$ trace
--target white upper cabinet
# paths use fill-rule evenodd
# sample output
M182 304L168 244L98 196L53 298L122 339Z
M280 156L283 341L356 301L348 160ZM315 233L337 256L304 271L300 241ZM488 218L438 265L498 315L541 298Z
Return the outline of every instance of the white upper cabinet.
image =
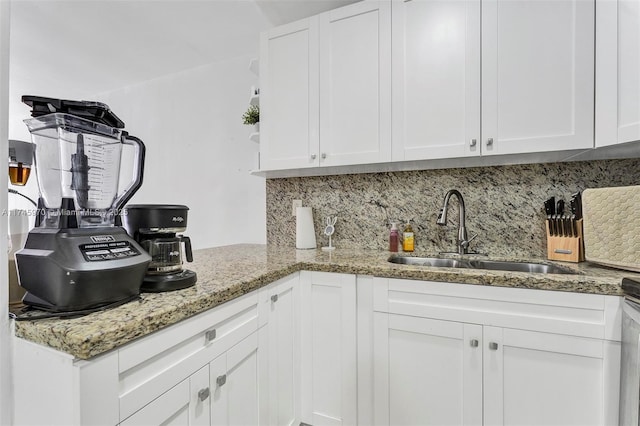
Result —
M594 0L483 0L482 8L482 155L508 154L593 148L594 84Z
M318 151L319 136L318 131L318 33L317 16L273 29L261 35L260 60L261 112L261 148L260 168L264 170L311 167L319 166Z
M391 161L391 2L387 1L364 1L268 31L261 36L261 170L269 170L375 163Z
M597 2L596 41L596 147L599 147L640 140L640 0L603 0Z
M261 169L267 171L310 167L341 166L378 163L583 150L594 148L595 42L595 0L366 0L271 30L261 36ZM640 7L637 0L599 0L604 4L598 36L605 32L604 41L599 40L599 78L605 79L598 91L602 102L601 145L640 139Z
M480 155L480 1L398 0L392 3L393 77L393 161L448 158Z
M389 1L364 1L325 13L320 16L320 166L330 166L383 162L391 160L391 9Z

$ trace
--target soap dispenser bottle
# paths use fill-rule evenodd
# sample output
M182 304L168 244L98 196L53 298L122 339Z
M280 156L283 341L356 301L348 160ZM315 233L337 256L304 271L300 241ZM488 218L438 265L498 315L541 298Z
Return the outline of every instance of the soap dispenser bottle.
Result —
M404 229L403 236L403 242L402 240L403 247L403 251L408 252L413 252L415 247L414 240L414 232L409 222L407 222Z
M396 225L396 223L392 223L389 238L389 251L392 252L398 252L399 238L399 234L398 229Z

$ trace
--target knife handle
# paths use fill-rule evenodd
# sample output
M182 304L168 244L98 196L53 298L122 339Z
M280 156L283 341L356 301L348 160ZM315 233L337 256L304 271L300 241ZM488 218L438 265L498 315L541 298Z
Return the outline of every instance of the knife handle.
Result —
M562 217L562 215L558 215L559 237L564 237L565 235L564 225Z

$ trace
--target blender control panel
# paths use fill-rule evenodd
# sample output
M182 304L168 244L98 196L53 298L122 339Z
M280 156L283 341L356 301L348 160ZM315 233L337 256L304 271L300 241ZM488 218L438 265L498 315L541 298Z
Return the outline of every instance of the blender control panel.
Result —
M140 252L127 241L114 241L112 242L85 244L79 246L81 252L86 261L100 261L115 260L140 255Z

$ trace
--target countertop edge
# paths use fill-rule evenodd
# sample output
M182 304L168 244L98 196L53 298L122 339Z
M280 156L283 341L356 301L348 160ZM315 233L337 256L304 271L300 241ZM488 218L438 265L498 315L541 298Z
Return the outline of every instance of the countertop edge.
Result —
M163 297L172 299L172 303L151 311L146 315L129 318L125 315L116 319L103 318L112 327L95 327L90 330L85 329L82 322L71 323L66 320L55 319L34 321L15 321L15 336L64 352L82 360L86 360L113 350L138 339L202 313L299 271L311 271L341 273L397 279L406 279L476 285L556 291L617 296L624 296L620 284L622 279L591 276L587 274L564 277L538 276L528 273L468 270L462 271L449 268L429 268L404 265L391 265L386 260L389 256L385 253L373 253L363 262L348 260L324 259L321 254L310 253L311 260L291 259L267 271L251 275L251 271L247 271L248 279L236 278L231 284L221 285L213 291L198 293L197 297L173 303L173 299L180 299L180 293ZM128 304L129 308L118 311L126 314L136 306ZM129 319L134 325L122 326ZM227 246L234 249L238 246Z

